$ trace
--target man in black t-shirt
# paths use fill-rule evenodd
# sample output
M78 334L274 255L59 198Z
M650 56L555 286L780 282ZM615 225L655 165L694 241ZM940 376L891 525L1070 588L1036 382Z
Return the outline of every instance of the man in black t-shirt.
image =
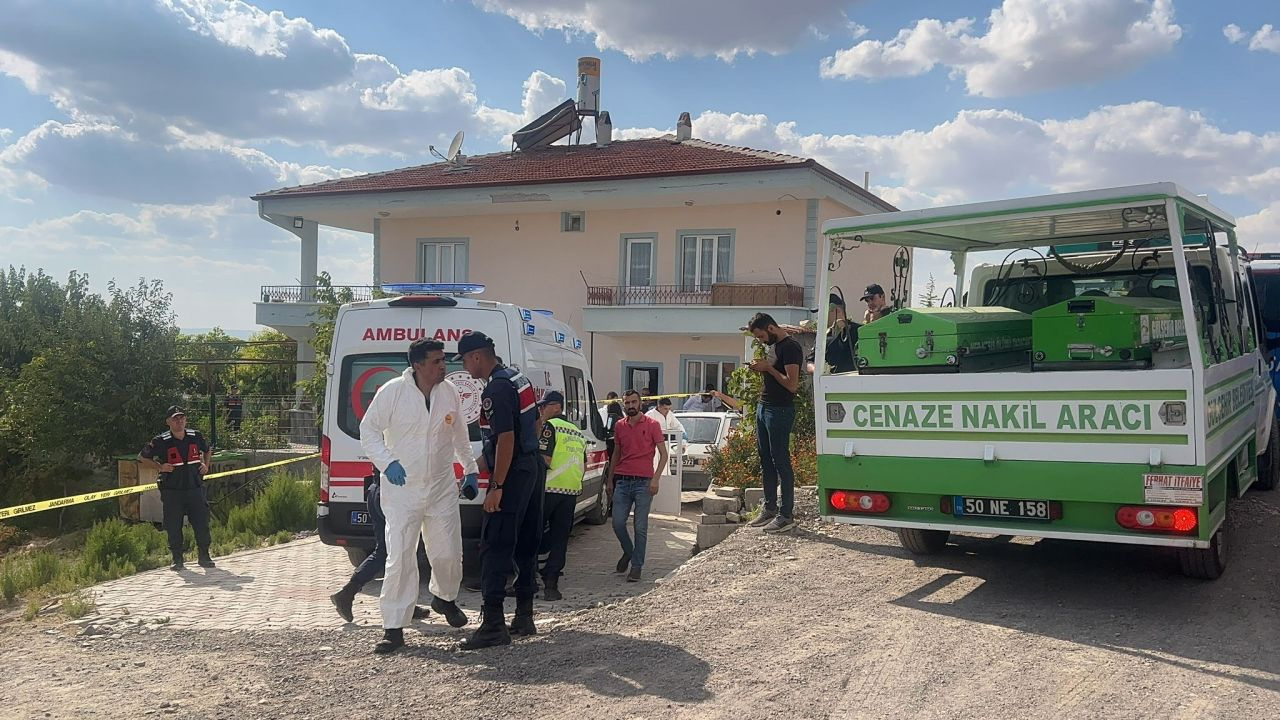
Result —
M210 542L209 513L203 482L210 460L210 450L203 437L197 432L186 428L187 420L184 409L172 405L165 414L169 430L153 438L138 455L139 462L158 470L160 474L158 483L163 506L163 520L173 561L170 569L176 571L184 570L184 542L182 526L184 516L190 520L195 536L198 549L198 564L206 569L216 567L209 553Z
M757 440L763 475L764 503L760 516L750 524L771 533L787 532L796 526L793 517L794 495L794 476L789 449L790 436L795 422L795 398L799 384L801 367L804 361L802 348L797 341L787 335L767 313L756 313L747 327L757 340L769 347L769 357L753 362L748 368L763 375L763 394L756 418ZM779 505L779 487L781 491L781 505Z

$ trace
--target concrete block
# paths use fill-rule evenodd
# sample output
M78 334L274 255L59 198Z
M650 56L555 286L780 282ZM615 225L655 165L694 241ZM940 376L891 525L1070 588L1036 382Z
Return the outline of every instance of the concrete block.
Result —
M741 522L741 517L739 513L730 512L726 514L726 522L734 524Z
M740 507L740 502L738 498L725 498L714 495L705 495L702 500L702 511L709 515L722 515L728 512L737 512Z
M721 542L729 536L739 526L730 524L723 524L719 525L697 525L697 545L700 549L704 550L713 546Z
M736 487L715 487L715 494L720 497L727 498L736 498L741 496L741 489Z
M748 510L754 508L762 504L764 495L763 488L744 488L744 496L745 506Z
M712 525L725 524L727 521L727 515L711 515L703 513L699 515L699 525Z

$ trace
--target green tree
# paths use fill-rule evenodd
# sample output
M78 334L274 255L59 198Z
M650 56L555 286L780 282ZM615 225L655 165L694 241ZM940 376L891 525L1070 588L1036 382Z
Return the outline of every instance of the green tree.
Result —
M214 392L224 394L235 379L232 365L223 363L237 358L241 345L241 340L228 334L218 326L208 332L197 334L182 334L177 337L174 359L181 361L178 369L183 391L187 395L208 397L211 379ZM217 364L201 365L193 362L204 360L225 362Z
M918 297L918 301L922 307L936 307L939 301L939 297L936 291L936 282L934 276L930 274L923 291Z
M281 363L277 364L258 364L248 363L238 366L234 373L242 395L275 396L293 395L296 379L296 343L287 336L273 329L266 329L251 335L250 344L243 345L239 353L240 359L265 363Z
M317 425L323 421L323 413L328 364L337 314L341 305L354 301L353 291L348 287L334 287L329 272L323 271L316 277L316 286L315 299L319 304L316 310L317 320L311 324L314 334L311 344L315 352L315 369L312 377L298 384L311 400L316 411Z
M50 329L9 355L31 357L6 384L0 416L0 448L22 469L23 487L4 486L8 476L0 479L0 495L44 497L59 492L74 491L94 466L104 464L113 454L137 449L156 429L163 410L176 396L177 377L172 360L177 332L171 297L158 281L139 281L137 285L123 288L112 282L105 297L90 292L87 275L73 272L57 296L39 274L21 283L49 305L31 313L26 308L5 307L3 315L53 319ZM10 295L0 301L22 305L28 295Z

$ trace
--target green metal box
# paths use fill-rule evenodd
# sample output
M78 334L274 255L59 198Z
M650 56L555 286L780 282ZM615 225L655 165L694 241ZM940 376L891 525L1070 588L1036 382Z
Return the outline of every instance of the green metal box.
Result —
M1080 296L1036 311L1032 317L1033 354L1032 361L1034 370L1150 368L1154 353L1186 346L1186 331L1180 304L1176 301L1157 298L1105 297Z
M953 372L978 372L1026 363L1031 344L1031 315L999 307L977 307L973 308L905 308L859 328L858 356L859 372L865 374L899 374Z

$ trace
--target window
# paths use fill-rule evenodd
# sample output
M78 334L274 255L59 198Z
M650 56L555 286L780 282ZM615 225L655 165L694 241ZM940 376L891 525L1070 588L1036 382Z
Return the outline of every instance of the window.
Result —
M338 424L342 431L352 438L360 438L359 425L378 388L390 380L400 376L408 365L405 352L397 353L376 353L346 356L342 362L339 390ZM455 356L446 355L447 374L462 370L461 361ZM472 441L478 441L480 437L478 422L472 422L469 426L469 436Z
M467 282L468 252L467 241L450 241L420 241L419 250L421 282L434 283Z
M622 392L633 389L644 394L661 393L661 364L654 364L623 362L623 373Z
M685 359L684 386L683 391L692 393L704 390L707 384L712 384L723 393L726 389L729 376L737 367L737 362L725 359Z
M732 278L732 236L727 234L716 235L681 235L679 280L684 291L709 291L713 283L731 282Z
M585 229L585 212L577 211L579 212L562 212L562 232L583 232Z
M624 285L631 287L648 287L653 285L653 268L654 240L650 238L627 238L626 243L625 272Z
M563 368L565 384L565 402L564 413L566 418L581 429L586 430L590 422L589 417L590 412L583 374L582 370L566 366Z

